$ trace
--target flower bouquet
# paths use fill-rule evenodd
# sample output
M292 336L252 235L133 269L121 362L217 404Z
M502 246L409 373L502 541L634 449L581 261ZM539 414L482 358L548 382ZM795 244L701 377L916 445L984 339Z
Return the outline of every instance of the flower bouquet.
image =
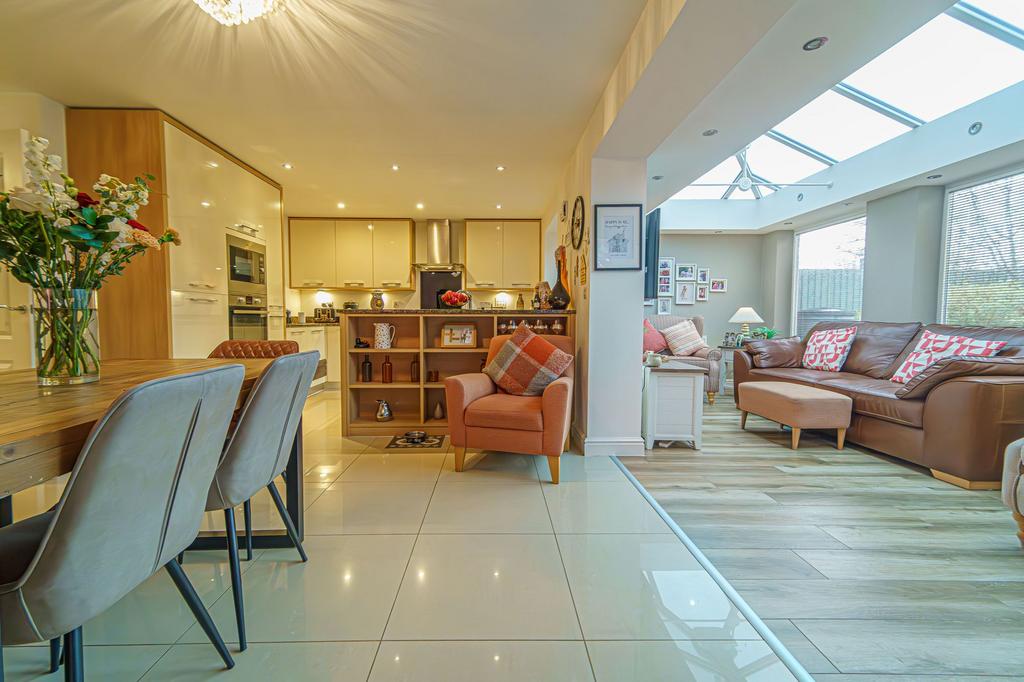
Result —
M85 383L99 379L99 353L96 293L106 278L120 274L133 257L167 243L181 243L178 234L171 229L156 237L137 219L138 209L148 203L149 189L145 179L137 177L129 184L103 173L93 187L95 196L79 191L73 179L61 172L61 157L47 154L48 140L36 137L26 143L25 158L26 185L0 194L0 263L15 279L31 286L37 372L40 386Z

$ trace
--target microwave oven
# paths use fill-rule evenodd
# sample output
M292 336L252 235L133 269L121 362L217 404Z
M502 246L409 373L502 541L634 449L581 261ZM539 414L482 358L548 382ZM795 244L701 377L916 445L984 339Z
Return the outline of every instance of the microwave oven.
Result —
M265 299L267 290L266 279L266 251L264 245L234 236L227 236L228 293L232 296L257 296Z

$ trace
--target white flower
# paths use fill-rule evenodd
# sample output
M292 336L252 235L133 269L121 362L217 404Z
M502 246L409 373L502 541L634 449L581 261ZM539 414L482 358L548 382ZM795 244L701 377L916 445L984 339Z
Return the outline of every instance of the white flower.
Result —
M100 175L98 180L98 184L103 185L109 183L112 178L106 173Z
M70 219L63 217L57 218L54 222L55 226L59 228L62 227L68 227L73 223Z
M49 218L53 217L52 209L46 197L43 195L25 188L17 187L8 192L9 205L13 208L29 213L39 213Z

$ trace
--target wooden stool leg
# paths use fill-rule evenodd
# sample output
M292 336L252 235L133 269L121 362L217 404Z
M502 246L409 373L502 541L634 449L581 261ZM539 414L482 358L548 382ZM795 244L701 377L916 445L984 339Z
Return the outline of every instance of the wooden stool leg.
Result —
M741 430L746 428L745 427L748 413L745 411L741 411L740 420L740 424Z
M1017 536L1023 548L1024 546L1024 515L1018 514L1017 512L1013 512L1013 516L1018 526L1018 531Z
M844 446L847 428L839 428L837 435L837 449L842 450Z
M465 462L465 447L455 446L454 450L455 464L455 472L462 472L464 468Z
M715 400L716 394L715 392L707 392L707 396L709 404L709 405L713 405L715 404Z
M791 427L791 448L795 450L799 448L798 447L801 433L801 428Z
M547 457L551 477L551 481L554 485L559 483L560 463L560 458L556 455Z

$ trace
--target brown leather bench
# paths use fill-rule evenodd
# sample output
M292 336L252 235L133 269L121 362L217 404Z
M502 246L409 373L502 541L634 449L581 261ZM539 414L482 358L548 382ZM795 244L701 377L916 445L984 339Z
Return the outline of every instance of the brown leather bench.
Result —
M741 429L745 427L747 414L752 413L792 428L792 449L797 449L802 429L837 429L837 449L843 449L846 431L850 424L852 407L852 400L848 396L814 387L783 382L760 381L743 383L738 388L738 405L741 412Z

